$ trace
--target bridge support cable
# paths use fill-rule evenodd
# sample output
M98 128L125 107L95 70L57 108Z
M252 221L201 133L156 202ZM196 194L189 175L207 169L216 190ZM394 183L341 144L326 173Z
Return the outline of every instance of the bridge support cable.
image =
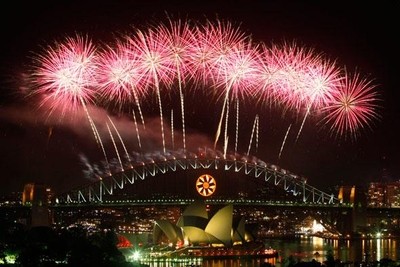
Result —
M123 175L124 183L125 184L133 184L134 182L134 176L132 175L130 176L126 175L125 171L122 175Z
M104 180L100 181L100 187L102 188L101 192L103 192L102 196L107 194L109 195L113 195L114 190L113 189L113 185L112 181L114 180L110 179L110 185L108 185L103 181Z
M117 178L117 176L113 176L112 179L112 181L114 185L114 189L117 189L118 186L119 189L123 189L124 187L125 178L124 180L122 177L122 180L121 178L119 182L116 178Z
M82 191L79 191L78 194L78 202L86 202L86 199L82 193Z

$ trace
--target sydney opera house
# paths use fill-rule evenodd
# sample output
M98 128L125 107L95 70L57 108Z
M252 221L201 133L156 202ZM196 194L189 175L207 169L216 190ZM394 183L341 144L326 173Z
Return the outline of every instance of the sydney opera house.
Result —
M167 220L159 220L155 221L153 233L153 240L155 244L168 243L177 246L202 246L225 247L229 247L254 241L254 238L246 228L244 217L240 218L234 218L233 213L233 205L229 204L216 211L214 214L210 214L204 202L200 200L196 200L184 210L181 216L175 224Z

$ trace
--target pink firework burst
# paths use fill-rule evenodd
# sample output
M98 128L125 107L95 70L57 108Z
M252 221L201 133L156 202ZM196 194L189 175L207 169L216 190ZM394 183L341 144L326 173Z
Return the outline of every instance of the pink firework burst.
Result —
M234 52L234 48L242 45L248 38L248 37L240 28L234 27L231 23L218 20L216 22L208 21L205 25L197 26L195 30L195 36L196 42L193 42L190 60L192 75L197 82L202 81L204 85L210 82L214 83L220 73L221 69L229 60L229 54Z
M171 52L160 40L164 39L160 37L160 33L156 29L152 28L145 33L139 30L136 31L136 35L132 38L128 37L128 40L132 47L132 53L138 56L136 61L142 72L142 83L148 86L153 86L155 89L157 97L160 114L161 136L162 134L163 148L164 152L166 151L165 142L165 138L163 122L163 110L161 101L160 84L162 83L167 84L171 84L174 79L174 65L171 59Z
M341 74L340 68L336 64L336 63L324 58L322 57L318 57L307 65L303 74L303 79L305 80L306 86L303 88L304 92L305 102L310 108L314 107L318 109L325 106L332 97L336 90L341 84L343 78Z
M294 43L290 44L285 43L280 46L276 45L272 47L270 51L271 55L272 65L277 66L277 70L273 75L273 85L276 97L281 102L286 106L295 110L300 110L308 100L308 88L310 80L308 73L309 66L314 65L319 58L319 55L316 55L312 49L306 49Z
M213 52L213 56L211 59L212 66L214 70L214 77L217 78L220 73L220 71L225 72L225 66L230 60L231 54L236 52L239 47L245 47L244 43L248 41L248 37L240 28L234 27L231 23L218 20L214 23L210 21L204 26L205 40Z
M158 36L161 38L158 43L164 44L171 52L171 61L174 67L175 77L177 78L180 97L182 123L183 145L184 150L186 150L185 123L184 100L184 96L182 86L185 82L185 80L189 73L188 55L190 50L191 45L194 41L194 36L188 24L183 22L179 20L175 22L169 18L169 25L161 24L158 28ZM172 87L172 84L168 86Z
M339 84L341 79L340 74L340 70L334 62L325 59L322 55L317 53L312 49L307 49L296 44L283 43L282 45L274 45L270 48L263 47L261 66L261 71L260 80L262 83L262 92L269 101L281 104L286 108L299 112L304 106L308 111L313 107L318 108L324 105L331 97L332 93Z
M41 105L50 102L51 110L61 108L63 113L71 110L75 110L81 105L94 101L95 88L96 82L95 76L97 69L97 65L95 64L96 50L90 39L86 36L81 36L77 35L74 37L68 37L62 42L55 42L54 46L48 46L44 54L39 54L36 58L33 76L34 88L33 94L38 94L43 97Z
M217 83L218 87L224 87L228 95L230 90L232 92L232 96L236 98L240 96L244 97L249 96L253 96L259 85L259 70L258 66L259 62L259 55L257 50L257 46L253 46L252 42L246 42L233 48L232 52L228 54L226 59L220 67Z
M349 136L356 138L360 130L366 127L371 127L371 122L375 119L379 118L377 101L379 101L378 92L375 90L376 86L372 84L372 82L364 78L361 78L359 74L355 74L352 78L346 71L345 77L342 82L342 86L335 91L332 98L322 110L325 115L321 121L324 125L330 125L330 131L335 133L338 136Z
M125 36L130 46L130 52L132 56L136 58L136 64L141 70L141 79L140 83L145 87L154 87L158 90L161 83L168 84L172 83L174 71L174 65L171 59L171 50L161 41L164 40L160 35L161 33L154 28L150 28L146 33L138 29L133 36Z
M161 24L156 27L157 35L156 35L159 39L157 42L164 47L171 53L167 55L170 57L171 67L170 71L174 73L173 77L177 77L179 85L185 82L188 74L189 74L189 63L188 65L190 49L192 45L195 40L194 35L188 23L180 20L174 21L171 19L169 19L169 24Z
M262 55L261 72L260 80L262 81L263 94L285 108L290 108L294 110L299 110L304 104L306 97L306 91L305 89L308 85L307 69L309 64L314 64L316 58L312 50L308 50L293 44L285 43L281 45L272 45L272 47L268 48L264 46Z
M120 41L115 44L115 47L108 46L104 49L102 51L98 59L98 65L100 66L97 73L97 78L99 86L99 95L106 101L110 101L114 100L118 103L122 105L126 102L134 100L137 102L142 90L139 83L142 75L137 63L137 59L135 54L130 53L131 50L129 44Z
M278 98L279 94L276 85L279 78L280 72L280 68L279 63L271 52L270 48L269 48L262 42L259 57L259 65L258 63L259 73L258 77L259 83L259 92L258 90L259 102L264 103L273 104L279 104Z

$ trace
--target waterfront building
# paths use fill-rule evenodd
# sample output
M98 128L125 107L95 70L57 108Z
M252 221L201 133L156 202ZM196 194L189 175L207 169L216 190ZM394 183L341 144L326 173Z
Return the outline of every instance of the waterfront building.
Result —
M254 239L250 232L246 230L244 217L238 218L233 218L233 205L229 204L220 209L214 214L210 216L203 201L197 200L186 208L176 224L166 220L156 220L153 233L153 242L160 243L166 236L166 241L179 246L192 245L219 246L229 247L235 245L253 241Z

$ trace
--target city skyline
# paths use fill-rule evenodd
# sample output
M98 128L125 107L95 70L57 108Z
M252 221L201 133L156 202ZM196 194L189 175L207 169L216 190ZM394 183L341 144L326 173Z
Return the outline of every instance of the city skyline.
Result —
M50 5L29 3L22 8L13 3L3 18L2 31L8 38L3 42L2 89L0 107L0 123L1 145L5 158L1 162L3 191L22 190L22 184L34 181L43 182L59 190L77 184L84 178L85 162L93 164L103 159L101 150L96 143L87 120L79 115L67 116L61 120L36 109L35 104L22 97L24 89L23 81L33 53L40 51L40 47L64 36L72 35L77 32L86 33L96 39L111 41L114 33L126 30L130 25L143 26L165 18L165 13L184 19L220 18L238 24L258 42L296 41L325 54L351 70L355 70L373 79L382 98L380 113L381 118L371 124L371 129L362 129L355 141L345 138L333 138L326 130L317 128L311 119L307 121L299 140L295 141L300 122L295 124L280 157L281 145L289 126L294 121L265 109L260 113L251 109L240 112L248 115L241 123L241 139L240 152L246 152L255 115L259 115L259 146L257 151L252 150L251 154L267 162L276 164L294 173L307 177L310 184L319 187L341 184L361 184L380 179L384 176L388 179L399 179L399 142L397 136L399 132L399 110L396 104L398 98L395 61L396 51L395 32L388 31L395 25L395 5L386 4L362 6L339 4L332 6L320 4L257 2L252 4L238 3L226 7L223 2L212 5L202 2L202 6L180 2L167 4L157 1L146 3L126 3L122 2L111 4L58 4ZM210 104L205 96L185 98L192 107L188 108L186 117L188 148L195 149L197 145L212 147L220 106ZM105 122L111 117L130 150L136 137L132 120L98 107L89 107L95 121L106 132ZM153 119L148 119L147 126L155 136L160 134L159 119L150 107ZM143 141L147 146L143 151L162 150L161 141L158 136L158 145L153 146L157 137L146 136L150 142ZM178 122L175 129L177 149L182 138ZM388 12L384 19L376 20L380 12ZM167 124L165 132L171 133L172 125ZM24 27L8 27L9 23ZM110 141L108 152L114 150ZM179 117L177 108L173 116ZM206 104L197 103L198 98ZM155 105L155 98L150 104Z

